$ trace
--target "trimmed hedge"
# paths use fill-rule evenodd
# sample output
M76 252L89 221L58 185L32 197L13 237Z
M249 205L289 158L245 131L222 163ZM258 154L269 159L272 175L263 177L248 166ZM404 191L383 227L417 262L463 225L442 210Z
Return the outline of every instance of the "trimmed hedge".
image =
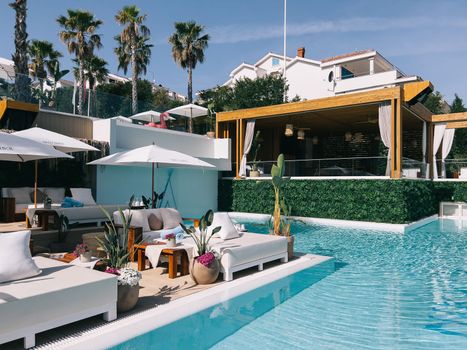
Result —
M296 216L393 223L408 223L438 213L440 201L460 200L467 201L467 183L453 182L440 182L409 180L290 180L284 188L284 196L292 206L292 214ZM268 181L238 180L219 180L219 210L258 213L272 213L274 204L272 184Z

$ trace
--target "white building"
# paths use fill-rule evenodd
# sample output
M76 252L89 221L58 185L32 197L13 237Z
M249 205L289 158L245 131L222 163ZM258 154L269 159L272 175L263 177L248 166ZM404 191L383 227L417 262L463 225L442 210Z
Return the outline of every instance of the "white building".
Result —
M289 87L288 96L290 100L297 95L302 99L313 99L353 92L393 86L406 82L420 80L419 76L407 76L375 50L358 51L321 60L314 60L305 58L305 48L298 48L296 57L286 57L286 66L285 73ZM282 74L284 69L284 56L273 53L268 53L254 64L243 63L234 69L230 74L230 78L224 85L233 86L236 81L245 78L253 79L270 74Z

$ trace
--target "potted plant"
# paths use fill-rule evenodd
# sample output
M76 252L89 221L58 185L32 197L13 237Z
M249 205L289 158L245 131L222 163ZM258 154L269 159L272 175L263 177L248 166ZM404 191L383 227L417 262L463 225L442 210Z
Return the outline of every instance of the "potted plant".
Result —
M46 196L44 200L44 209L51 209L52 203L52 201L50 197Z
M281 235L285 236L287 238L288 244L288 258L289 260L293 258L294 254L294 237L291 233L291 221L289 217L290 217L292 211L292 207L286 203L285 199L283 198L280 205L283 213L284 214L281 218Z
M103 240L97 239L98 243L106 253L107 257L103 260L107 262L108 269L105 271L117 275L118 294L117 307L117 312L125 312L133 309L138 301L139 295L139 281L142 277L139 272L128 267L131 250L128 249L128 233L132 216L130 212L127 219L120 208L119 213L122 225L122 227L119 231L115 226L108 212L101 208L109 220L106 222L107 230Z
M213 105L212 103L208 105L208 113L207 118L208 126L208 130L206 134L209 138L215 138L215 122L216 120L215 113L213 110Z
M260 132L259 129L256 133L252 143L252 152L253 156L251 169L250 172L250 177L259 177L260 173L258 169L258 163L257 159L258 153L261 147L261 143Z
M79 244L75 247L74 254L77 257L79 257L81 262L90 262L92 258L92 254L88 247L85 243L80 243L82 244Z
M167 247L175 247L176 245L176 235L172 233L170 233L165 236L165 237L167 241Z
M208 231L208 227L211 226L213 219L213 210L209 210L200 218L199 225L199 233L197 233L194 227L188 228L182 224L181 225L184 231L192 237L195 243L197 250L197 256L193 260L191 268L191 275L193 280L198 284L209 284L215 282L217 279L219 274L220 268L219 262L214 252L209 248L209 242L213 235L220 231L221 227L220 226L213 229L209 235Z

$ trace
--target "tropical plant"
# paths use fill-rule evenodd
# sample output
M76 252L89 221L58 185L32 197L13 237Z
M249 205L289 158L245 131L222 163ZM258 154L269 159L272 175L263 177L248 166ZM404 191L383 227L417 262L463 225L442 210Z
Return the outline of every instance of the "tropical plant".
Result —
M281 235L281 204L280 202L282 198L281 193L282 188L288 180L288 178L284 177L285 167L284 155L280 154L277 160L277 164L273 164L271 170L272 183L274 190L274 196L273 229L273 233L276 235Z
M198 256L202 256L207 253L212 252L209 246L209 242L213 235L217 233L221 230L221 227L219 226L213 229L212 229L211 233L208 233L208 228L212 223L214 215L212 210L208 210L199 220L199 234L193 226L188 228L184 224L180 224L184 231L191 236L195 243L197 250Z
M81 244L77 244L73 252L73 254L77 257L78 257L83 254L90 251L88 245L84 243L79 243Z
M93 14L87 11L74 10L68 9L67 12L68 16L58 16L57 21L63 29L59 34L60 38L67 46L68 51L76 56L79 65L78 84L79 88L78 97L78 113L82 115L83 113L83 93L85 77L85 60L94 54L94 48L100 48L102 45L100 35L95 33L103 21L95 18Z
M282 198L280 202L280 206L283 214L281 217L281 233L282 235L287 237L291 235L291 222L290 217L292 212L292 208L291 205L287 204L285 198Z
M29 73L27 51L28 43L27 38L28 36L26 24L27 10L27 0L15 0L8 5L15 10L15 31L14 36L15 48L15 52L12 57L14 62L15 74L15 86L14 90L16 100L28 102L31 98Z
M28 53L30 61L29 68L33 77L39 79L40 86L42 92L44 83L48 75L52 75L56 64L58 60L62 55L59 51L55 50L52 43L48 41L43 41L34 39L29 42L28 49Z
M49 99L50 99L49 106L52 107L56 105L57 90L57 86L59 82L65 75L69 73L69 70L61 70L60 67L60 63L57 59L56 61L52 62L52 69L50 73L53 79L54 80L48 80L48 84L52 87L52 90Z
M175 22L175 32L169 38L169 43L172 44L172 55L177 64L188 71L188 102L192 104L193 100L192 73L198 63L204 63L204 51L208 46L208 42L210 38L208 34L202 35L205 26L200 25L193 21L187 22ZM191 118L189 118L189 132L192 133L193 129L193 122Z
M106 223L106 232L103 240L96 238L99 244L108 256L105 260L110 268L122 269L128 265L129 259L131 252L128 248L128 239L129 229L132 217L131 212L127 218L121 209L118 210L122 225L121 231L117 229L109 213L105 209L101 207L101 209L106 216L108 220Z
M120 35L119 44L115 51L119 59L119 68L123 67L126 74L128 63L128 56L131 64L132 74L132 108L133 114L138 113L137 84L137 80L139 75L142 71L146 72L146 67L149 61L152 45L147 44L148 38L150 34L149 28L142 23L146 20L146 15L140 15L140 10L134 5L130 6L125 6L119 11L115 17L118 24L125 26Z

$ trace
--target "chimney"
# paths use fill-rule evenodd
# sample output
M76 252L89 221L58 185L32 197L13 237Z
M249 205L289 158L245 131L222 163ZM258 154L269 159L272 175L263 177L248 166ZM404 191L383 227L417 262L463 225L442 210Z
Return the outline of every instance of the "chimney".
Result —
M297 49L297 57L304 58L305 56L305 47L301 47Z

